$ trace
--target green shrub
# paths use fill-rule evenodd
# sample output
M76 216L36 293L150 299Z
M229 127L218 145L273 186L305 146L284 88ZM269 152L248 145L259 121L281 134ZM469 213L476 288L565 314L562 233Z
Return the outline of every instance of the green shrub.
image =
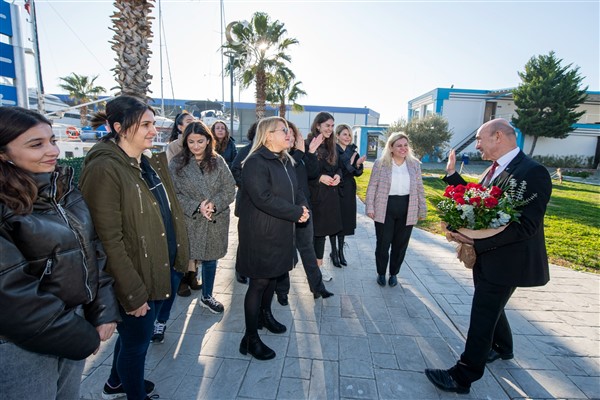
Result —
M546 166L546 167L567 168L593 168L593 163L594 157L592 156L587 157L579 155L570 155L566 156L550 155L543 156L539 155L534 155L533 159Z
M77 186L85 158L86 157L80 157L76 158L60 159L58 161L59 165L63 165L70 166L74 169L74 182L75 186Z
M567 170L563 170L561 171L563 176L570 176L583 178L587 178L592 175L592 173L587 171L575 171Z

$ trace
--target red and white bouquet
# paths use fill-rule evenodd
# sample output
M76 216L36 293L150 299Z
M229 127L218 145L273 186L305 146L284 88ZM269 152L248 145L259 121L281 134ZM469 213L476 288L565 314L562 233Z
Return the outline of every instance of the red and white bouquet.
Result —
M524 200L527 182L522 180L519 185L514 178L508 181L507 189L503 190L497 186L492 186L488 188L476 183L469 183L465 185L450 185L446 188L442 198L437 205L444 229L451 231L456 231L472 239L479 239L493 236L503 231L510 222L518 222L520 215L519 209L535 198L536 194ZM474 264L475 256L472 246L460 245L457 249L459 257L469 269ZM468 262L463 259L468 257ZM450 241L451 236L447 235Z

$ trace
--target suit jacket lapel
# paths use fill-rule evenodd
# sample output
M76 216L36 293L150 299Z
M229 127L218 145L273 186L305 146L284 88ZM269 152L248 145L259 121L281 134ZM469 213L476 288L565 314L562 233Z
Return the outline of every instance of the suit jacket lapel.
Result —
M490 186L494 185L499 187L504 190L508 185L509 180L511 179L515 171L518 167L522 160L524 159L525 155L521 150L517 155L506 167L499 175L490 182Z

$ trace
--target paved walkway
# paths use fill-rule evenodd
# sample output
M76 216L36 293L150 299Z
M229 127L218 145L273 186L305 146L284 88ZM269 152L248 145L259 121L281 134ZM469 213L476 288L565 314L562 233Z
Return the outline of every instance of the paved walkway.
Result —
M473 384L470 395L447 394L430 384L423 372L426 367L447 368L454 364L464 345L468 325L473 288L470 273L455 258L453 246L442 237L415 229L399 278L400 286L380 288L375 281L374 253L375 239L372 221L359 210L357 235L348 239L347 257L350 265L343 269L328 267L335 279L326 286L336 295L327 299L312 300L302 267L293 269L289 307L282 307L274 300L273 309L275 317L289 328L282 336L261 330L262 340L277 352L275 360L259 361L239 353L238 348L244 330L243 303L246 286L234 280L234 255L237 244L236 221L231 223L229 254L219 263L214 296L225 304L226 312L216 316L198 305L198 291L190 298L177 298L163 344L152 344L148 353L146 378L155 382L161 400L222 399L487 399L556 398L583 399L600 398L600 276L552 266L550 283L544 287L517 289L507 308L515 339L515 359L491 363L482 379ZM87 361L82 388L82 399L98 399L111 366L113 340Z

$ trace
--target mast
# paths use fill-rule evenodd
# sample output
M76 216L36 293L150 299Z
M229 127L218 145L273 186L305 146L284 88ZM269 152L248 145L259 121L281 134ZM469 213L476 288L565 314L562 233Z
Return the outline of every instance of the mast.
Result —
M225 100L224 95L225 91L224 86L225 88L224 79L224 52L222 46L224 42L223 38L224 30L224 0L220 0L220 8L221 6L220 15L220 38L221 48L220 46L221 61L222 91L222 111L225 112ZM231 110L231 114L233 114L233 110Z
M44 91L41 68L41 62L39 42L38 35L36 9L35 0L30 0L31 8L31 12L33 31L34 53L35 63L37 83L38 88L37 93L37 98L38 102L37 106L40 113L43 114L45 110L44 97Z
M163 86L164 82L163 77L163 60L162 41L163 37L162 36L162 13L161 0L158 0L158 7L159 15L158 19L159 25L159 51L160 73L160 85L161 107L161 116L164 117L165 115L164 97L163 90Z

